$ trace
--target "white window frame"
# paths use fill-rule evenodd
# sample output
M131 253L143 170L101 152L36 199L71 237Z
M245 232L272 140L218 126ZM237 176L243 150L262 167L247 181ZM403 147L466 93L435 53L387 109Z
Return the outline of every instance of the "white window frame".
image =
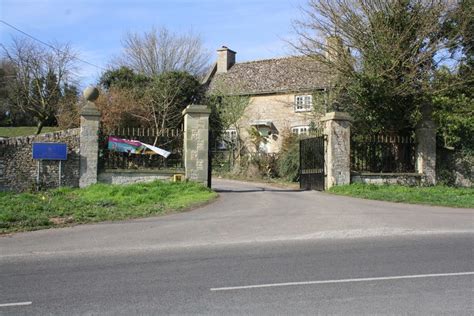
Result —
M309 135L310 126L308 125L304 125L300 126L295 126L291 128L292 135L293 134L298 136L305 135Z
M222 140L218 142L217 148L221 150L225 150L229 148L228 147L229 143L232 143L237 144L237 130L232 128L230 129L225 130L222 136Z
M310 111L312 110L313 100L312 95L296 95L295 98L294 106L295 112L305 112Z

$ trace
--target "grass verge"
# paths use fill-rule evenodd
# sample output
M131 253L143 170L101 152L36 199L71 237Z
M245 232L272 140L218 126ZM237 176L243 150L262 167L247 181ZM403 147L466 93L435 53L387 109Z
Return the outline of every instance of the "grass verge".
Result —
M423 187L413 187L397 185L380 185L358 184L350 184L352 185L337 186L333 187L328 191L331 193L368 199L389 201L394 202L401 202L415 204L423 204L443 206L469 208L474 208L474 188L459 188L443 186Z
M127 185L117 185L97 184L83 189L71 188L62 188L36 193L24 193L18 194L6 192L0 192L0 233L42 229L57 226L104 221L120 220L157 215L183 210L191 206L201 204L211 200L218 195L214 192L199 184L190 182L182 183L177 183L154 181L156 182Z
M35 135L36 133L37 128L33 126L34 127L26 126L22 126L20 127L0 127L0 137L9 137L26 136ZM60 130L58 127L43 127L41 134L45 133L54 132Z

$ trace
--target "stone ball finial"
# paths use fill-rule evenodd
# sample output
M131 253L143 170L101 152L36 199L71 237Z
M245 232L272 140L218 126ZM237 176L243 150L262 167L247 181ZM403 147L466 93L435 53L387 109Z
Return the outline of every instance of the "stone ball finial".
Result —
M83 92L83 95L86 100L92 102L94 102L99 96L99 90L95 87L89 86L91 87L87 87Z

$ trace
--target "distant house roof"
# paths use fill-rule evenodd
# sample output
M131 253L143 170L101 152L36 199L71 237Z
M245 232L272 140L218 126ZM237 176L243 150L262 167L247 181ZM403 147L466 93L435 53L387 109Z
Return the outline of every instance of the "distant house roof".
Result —
M212 94L219 92L220 87L225 87L231 90L233 94L245 94L249 95L294 92L307 92L328 87L329 77L329 73L326 66L306 56L298 56L294 57L290 57L244 62L234 64L226 73L217 73L215 65L206 79L208 85L208 92Z

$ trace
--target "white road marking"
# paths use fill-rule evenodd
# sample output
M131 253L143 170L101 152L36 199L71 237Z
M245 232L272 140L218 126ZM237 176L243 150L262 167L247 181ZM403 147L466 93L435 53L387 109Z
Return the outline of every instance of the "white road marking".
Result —
M0 304L0 307L4 307L17 306L23 306L30 305L33 303L31 302L18 302L14 303L8 303Z
M457 276L474 275L474 272L459 272L457 273L451 273L429 274L410 275L400 276L377 277L367 278L357 278L349 279L329 280L313 281L291 282L281 283L265 284L255 285L239 286L229 287L211 288L210 291L221 291L236 290L247 289L260 288L279 287L288 286L303 285L328 284L358 282L380 281L391 280L410 279L423 278L444 277L453 276Z

